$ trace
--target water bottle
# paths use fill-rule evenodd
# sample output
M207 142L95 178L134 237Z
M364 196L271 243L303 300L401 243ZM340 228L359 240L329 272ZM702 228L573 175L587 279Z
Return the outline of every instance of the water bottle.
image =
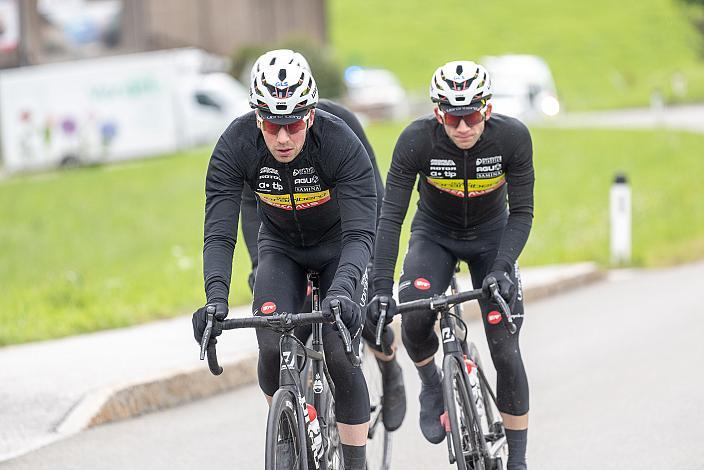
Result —
M319 462L324 458L324 450L323 441L319 421L317 417L317 412L314 406L310 404L306 404L307 414L307 429L309 440L311 444L311 450L314 457L314 468L319 468Z
M472 360L465 356L465 362L469 377L469 381L475 400L475 408L477 412L479 420L481 424L482 430L485 435L489 433L488 420L486 417L486 413L477 366Z

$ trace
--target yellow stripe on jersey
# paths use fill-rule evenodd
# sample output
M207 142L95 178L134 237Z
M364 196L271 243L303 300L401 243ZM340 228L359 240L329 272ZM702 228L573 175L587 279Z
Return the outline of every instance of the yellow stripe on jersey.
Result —
M312 193L295 193L294 198L296 209L306 209L320 205L330 200L330 191L328 190ZM289 194L276 195L257 192L257 194L262 201L272 206L287 210L292 210L291 199Z
M489 193L502 186L505 182L505 174L497 177L489 179L473 179L467 180L467 189L469 197L474 197ZM458 197L464 197L464 179L444 179L427 177L428 183L437 188Z

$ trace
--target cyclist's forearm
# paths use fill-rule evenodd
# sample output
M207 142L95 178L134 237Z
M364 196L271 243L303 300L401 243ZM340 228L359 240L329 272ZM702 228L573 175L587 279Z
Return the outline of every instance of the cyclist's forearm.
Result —
M533 215L533 202L532 191L533 185L530 184L524 195L509 194L510 214L500 242L496 260L492 267L506 271L510 270L520 255L528 239L532 225Z
M395 267L397 261L401 228L407 212L415 178L398 178L394 172L390 172L375 241L373 279L375 292L388 293L392 292Z
M252 263L252 268L256 267L258 260L257 239L261 221L257 212L257 206L256 199L252 190L247 186L243 187L241 210L241 221L243 237Z
M219 301L227 302L231 275L233 254L237 238L237 230L243 180L238 175L226 146L221 139L216 146L210 161L206 179L205 189L206 195L204 225L203 270L205 291L208 302Z
M393 288L395 268L398 255L401 226L392 222L382 219L379 224L375 244L373 274L373 282L375 293L388 293L392 292Z
M211 234L206 237L203 254L203 264L204 284L207 302L217 302L215 301L227 302L231 277L231 269L235 243L234 239L227 237L219 237Z
M340 259L336 273L331 286L328 291L328 295L335 294L341 294L352 298L357 290L357 287L362 276L370 259L373 242L373 232L361 230L350 233L343 234L342 248Z

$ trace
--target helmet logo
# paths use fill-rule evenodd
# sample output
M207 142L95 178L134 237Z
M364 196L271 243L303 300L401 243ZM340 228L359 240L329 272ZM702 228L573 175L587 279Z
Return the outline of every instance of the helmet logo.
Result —
M290 84L286 81L278 81L280 82L276 82L275 85L277 87L288 87L289 85Z

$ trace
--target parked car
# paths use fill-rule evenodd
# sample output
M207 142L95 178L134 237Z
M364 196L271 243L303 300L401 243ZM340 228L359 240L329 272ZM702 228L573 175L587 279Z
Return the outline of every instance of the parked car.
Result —
M557 115L560 111L560 104L553 77L548 65L542 58L532 55L502 55L500 56L488 56L481 58L479 62L486 67L492 77L493 97L493 111L502 114L513 116L527 121L543 119Z
M344 71L344 79L347 90L345 101L351 110L371 119L398 119L405 116L408 110L406 93L396 76L389 70L378 68L368 68L357 66L351 66Z

